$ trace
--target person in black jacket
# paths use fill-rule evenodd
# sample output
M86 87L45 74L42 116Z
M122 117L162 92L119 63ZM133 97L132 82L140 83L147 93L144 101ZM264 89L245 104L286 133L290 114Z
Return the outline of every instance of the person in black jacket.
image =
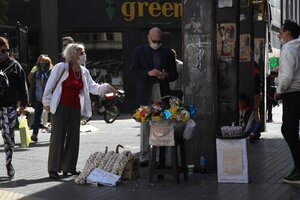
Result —
M162 97L170 94L170 83L178 78L178 74L176 69L175 56L173 52L169 49L162 46L162 37L163 33L159 28L156 27L149 29L148 40L149 43L141 46L136 47L134 51L132 67L133 74L137 81L136 86L136 102L137 106L144 105L148 105L154 103ZM148 165L149 161L149 122L141 123L141 150L142 154L140 158L141 165Z
M15 171L12 162L12 157L15 143L15 139L14 128L16 123L17 113L17 106L18 100L20 103L20 107L19 109L21 113L25 113L25 109L28 103L28 92L25 73L20 64L9 56L9 44L7 39L3 37L0 37L0 71L4 71L9 83L7 88L0 92L0 125L2 129L2 135L4 142L4 146L6 157L6 162L7 174L11 177L15 175Z
M266 105L267 111L267 121L265 122L273 122L272 113L272 108L278 104L273 98L276 91L276 86L274 81L278 74L277 72L273 71L271 71L270 75L268 75L266 79L267 87L267 101Z

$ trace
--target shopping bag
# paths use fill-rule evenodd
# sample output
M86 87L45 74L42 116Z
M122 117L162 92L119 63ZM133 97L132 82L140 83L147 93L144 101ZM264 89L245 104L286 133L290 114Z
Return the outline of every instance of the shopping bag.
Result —
M183 134L183 138L186 140L188 140L192 138L195 132L196 124L194 120L190 119L186 124Z
M21 148L23 148L28 147L31 141L31 138L29 132L29 128L28 123L26 117L27 116L22 115L18 117L19 125L20 138L21 144Z
M150 132L149 143L150 145L161 146L173 146L175 145L174 132L174 125L167 122L168 121L163 121L161 122L151 122L150 125Z

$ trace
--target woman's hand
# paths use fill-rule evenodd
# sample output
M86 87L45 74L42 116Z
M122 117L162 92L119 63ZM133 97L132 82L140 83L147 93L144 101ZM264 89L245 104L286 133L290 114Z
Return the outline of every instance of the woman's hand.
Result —
M44 106L44 110L47 112L50 112L50 106Z
M107 93L110 93L111 92L115 94L117 93L117 90L112 86L108 84L107 87Z
M19 109L20 114L24 114L25 116L26 112L26 107L22 106L20 106Z

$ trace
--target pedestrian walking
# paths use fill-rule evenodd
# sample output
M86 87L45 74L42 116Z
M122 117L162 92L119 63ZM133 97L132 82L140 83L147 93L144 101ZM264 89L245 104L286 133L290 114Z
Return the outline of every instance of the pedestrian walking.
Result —
M267 88L267 101L266 105L267 111L267 121L265 122L273 122L273 115L272 113L273 107L277 105L277 103L274 99L274 94L276 90L275 79L276 78L278 73L274 71L270 71L272 72L267 76L266 81L267 85L266 90Z
M38 141L38 137L39 129L41 126L41 122L43 110L43 106L42 99L46 83L50 75L52 67L53 67L51 59L47 55L41 54L38 58L36 63L37 71L33 72L32 79L30 87L30 104L35 106L34 107L34 115L33 130L31 138L32 141L36 142Z
M7 175L11 177L15 176L15 171L12 163L12 159L14 150L15 142L15 134L14 129L16 124L17 112L17 107L18 101L20 106L19 111L25 115L25 110L28 103L28 91L26 81L26 76L24 71L21 65L15 60L10 56L9 41L5 38L0 36L0 124L2 131L2 135L4 142L4 147L6 158L6 163Z

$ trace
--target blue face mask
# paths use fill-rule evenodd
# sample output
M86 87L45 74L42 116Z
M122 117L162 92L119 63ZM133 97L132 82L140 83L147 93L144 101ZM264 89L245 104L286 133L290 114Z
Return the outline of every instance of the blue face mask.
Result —
M49 70L49 64L47 63L40 63L40 67L41 71L46 72Z

